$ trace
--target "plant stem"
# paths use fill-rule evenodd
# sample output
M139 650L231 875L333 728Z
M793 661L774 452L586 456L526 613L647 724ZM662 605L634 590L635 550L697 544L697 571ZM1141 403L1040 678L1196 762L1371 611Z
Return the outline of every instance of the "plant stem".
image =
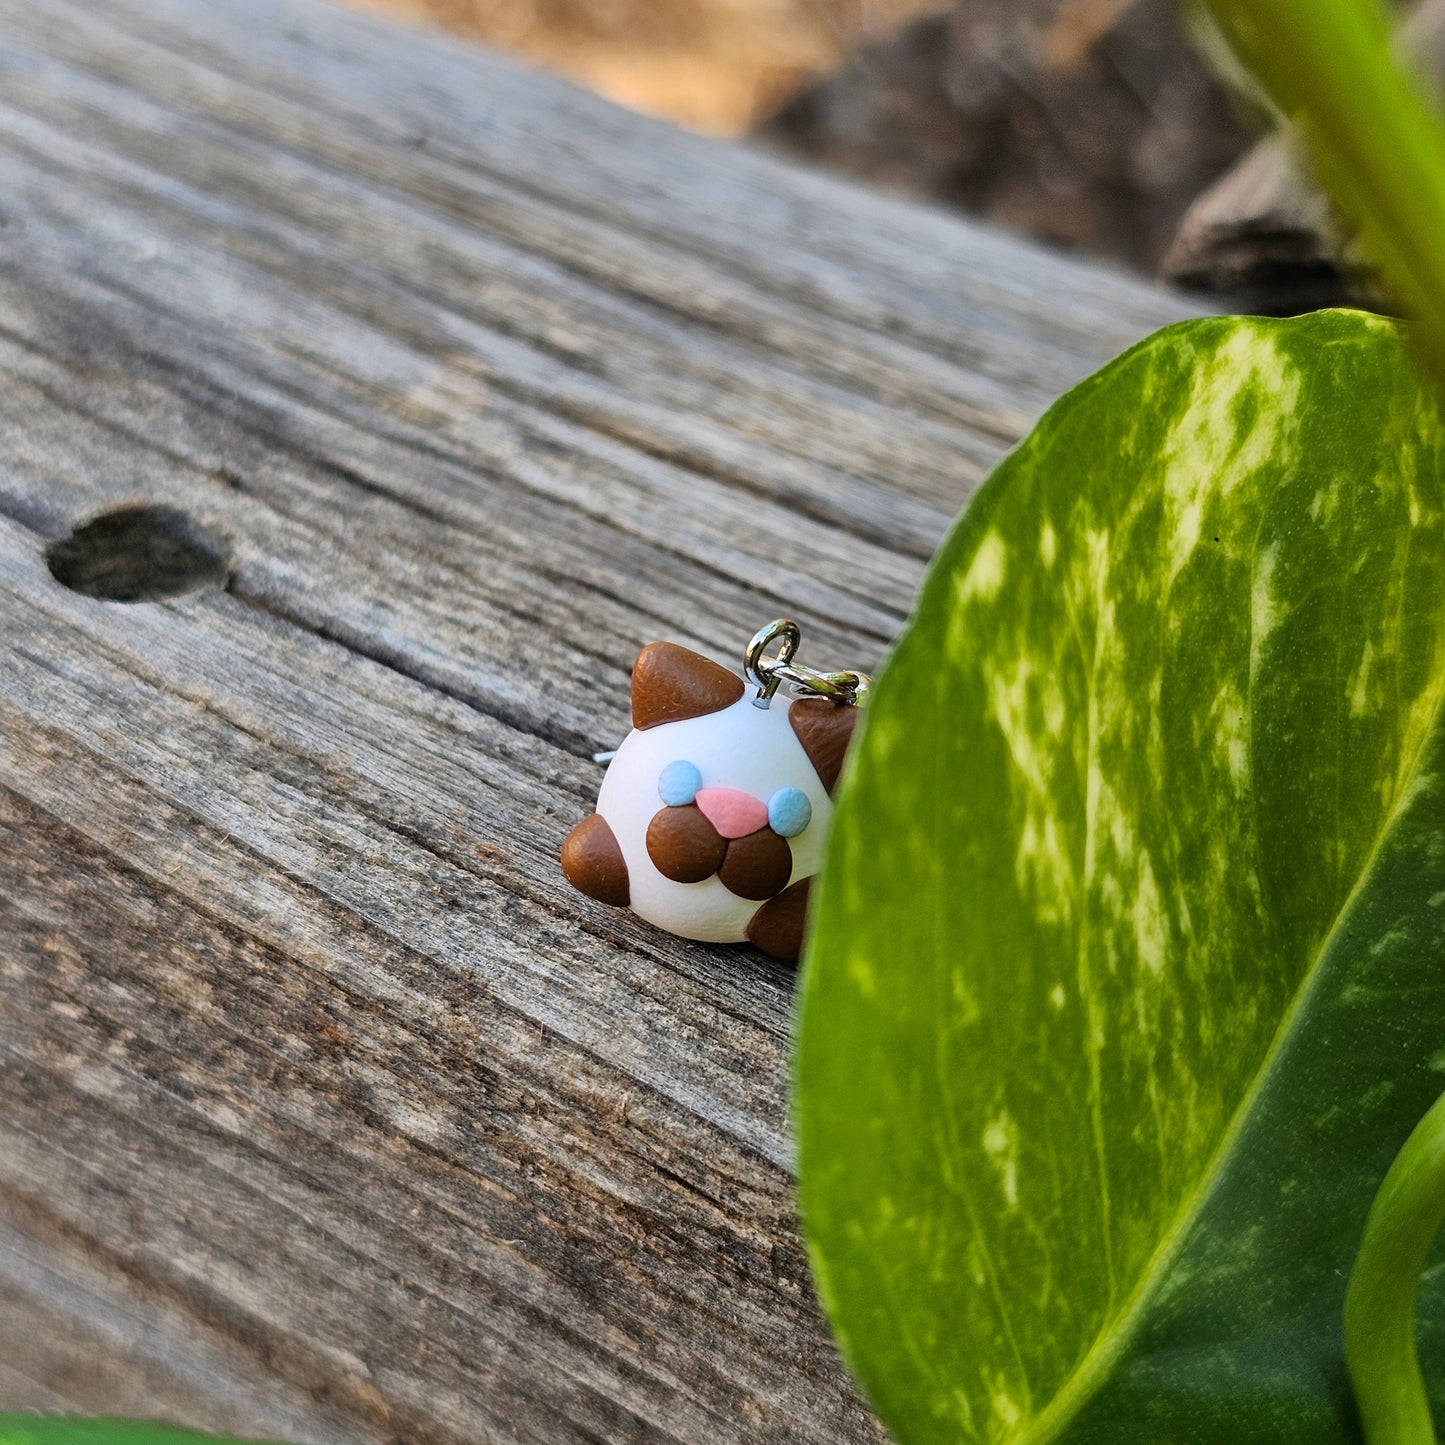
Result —
M1418 340L1440 384L1445 380L1445 133L1417 88L1391 57L1386 17L1375 0L1203 0L1233 47L1287 117L1298 122L1313 151L1321 182L1361 228L1362 237L1394 293L1419 326Z
M1369 1445L1435 1445L1436 1440L1415 1343L1415 1305L1419 1282L1433 1240L1445 1222L1445 1097L1444 1093L1416 1127L1390 1167L1371 1208L1347 1290L1344 1324L1347 1362Z

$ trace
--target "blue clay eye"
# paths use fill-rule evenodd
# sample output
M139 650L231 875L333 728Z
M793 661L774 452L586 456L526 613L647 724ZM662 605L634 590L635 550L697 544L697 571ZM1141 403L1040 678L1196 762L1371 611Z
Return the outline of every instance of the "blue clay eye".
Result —
M702 785L700 770L689 761L677 760L665 766L659 778L658 791L663 803L669 806L683 806L693 802Z
M784 787L773 794L768 803L769 824L774 832L785 838L797 836L807 828L811 820L812 809L808 797L801 789L794 787Z

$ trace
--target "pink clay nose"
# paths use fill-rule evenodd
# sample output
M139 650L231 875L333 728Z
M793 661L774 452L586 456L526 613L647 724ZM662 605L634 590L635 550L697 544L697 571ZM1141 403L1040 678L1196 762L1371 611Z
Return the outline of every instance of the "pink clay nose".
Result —
M760 830L768 824L768 811L765 802L739 790L711 786L697 791L695 804L720 835L726 839L740 838Z

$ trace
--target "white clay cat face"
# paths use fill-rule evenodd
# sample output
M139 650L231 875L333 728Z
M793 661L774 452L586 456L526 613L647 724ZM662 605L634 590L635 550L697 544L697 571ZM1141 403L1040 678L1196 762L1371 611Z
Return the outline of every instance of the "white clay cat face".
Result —
M781 959L796 959L802 940L809 882L820 866L833 809L831 795L858 712L819 698L774 699L771 708L757 708L741 679L703 657L671 644L654 644L639 655L633 674L634 729L622 743L603 781L596 813L577 826L562 847L563 871L578 889L604 902L630 907L649 922L682 936L712 941L751 941Z

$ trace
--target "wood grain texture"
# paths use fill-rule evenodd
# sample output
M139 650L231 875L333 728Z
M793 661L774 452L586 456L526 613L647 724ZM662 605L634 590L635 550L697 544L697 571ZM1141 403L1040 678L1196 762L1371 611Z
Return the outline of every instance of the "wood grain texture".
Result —
M1184 313L1164 295L959 223L669 129L493 59L298 0L0 0L0 1062L0 1300L0 1405L145 1410L197 1424L319 1442L878 1441L881 1432L846 1380L813 1299L793 1213L785 1110L792 972L750 950L685 944L575 895L559 878L557 847L600 781L589 755L626 731L629 663L642 643L665 636L730 662L757 624L785 612L804 624L806 661L871 668L901 623L925 558L970 488L1052 395L1145 331ZM46 570L44 547L105 508L138 501L180 509L229 545L228 585L167 602L119 604L68 592Z

